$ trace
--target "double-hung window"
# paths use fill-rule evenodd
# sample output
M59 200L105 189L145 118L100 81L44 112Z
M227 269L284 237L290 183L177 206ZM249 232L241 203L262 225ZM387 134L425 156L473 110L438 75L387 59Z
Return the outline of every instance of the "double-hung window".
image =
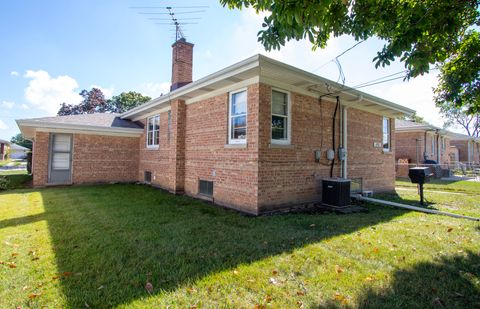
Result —
M229 131L228 140L229 144L245 144L247 136L247 90L240 90L242 91L234 92L230 93L229 112Z
M160 122L160 118L159 114L151 117L150 116L147 120L147 147L158 147L159 145L159 134Z
M286 92L276 90L272 90L271 113L271 137L272 143L289 144L290 142L290 109L289 94Z
M383 129L382 134L383 132L382 138L383 150L386 152L390 151L391 146L390 145L390 141L391 139L390 134L391 136L390 125L390 119L386 117L384 117L383 120Z

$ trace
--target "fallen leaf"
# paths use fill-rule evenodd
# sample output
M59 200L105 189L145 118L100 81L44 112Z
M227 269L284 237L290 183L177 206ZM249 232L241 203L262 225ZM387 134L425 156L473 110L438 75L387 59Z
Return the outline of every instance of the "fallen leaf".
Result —
M335 265L335 272L338 274L343 273L343 270L339 265Z
M15 263L13 262L8 262L7 264L9 268L16 268L17 267Z
M374 253L378 253L379 251L379 250L376 246L373 250Z
M447 232L450 232L454 229L450 227L450 228L447 229Z
M104 288L104 286L102 285L96 290L100 290Z
M53 275L52 279L55 280L59 279L61 277L58 275L54 276Z
M233 270L233 274L236 275L240 274L239 273L239 271L237 270Z
M432 302L432 304L436 306L441 307L442 307L443 309L444 305L441 299L437 297L438 298L434 298Z
M187 288L187 291L190 293L195 293L198 291L194 288Z
M69 277L69 276L73 275L73 272L63 272L63 276L65 277Z
M18 253L16 252L14 252L10 255L13 257L19 256L18 255Z
M299 296L303 296L306 294L302 291L298 291L295 293Z
M300 301L298 301L296 302L299 307L303 307L303 303Z
M277 270L273 270L272 273L273 275L277 275L278 273L278 271Z
M277 285L278 283L276 279L274 278L269 278L269 283L272 284Z
M256 304L254 305L254 309L265 309L265 306L264 305Z
M26 291L28 288L28 286L24 286L22 289L22 291Z
M272 301L272 297L270 296L266 296L264 300L266 301L264 302L270 303Z
M197 306L195 305L191 306L190 305L190 309L197 309Z
M34 257L30 260L33 261L39 260L39 257Z
M146 291L150 294L153 293L153 284L149 282L148 281L145 285L145 287Z
M28 296L29 299L34 299L40 296L42 294L40 293L30 293Z
M339 293L335 293L334 298L335 300L339 301L343 304L346 304L348 301L346 297Z
M6 263L4 261L0 261L0 265L4 265Z
M374 278L371 276L367 276L365 279L365 281L369 282L374 281Z
M315 224L311 224L310 227L315 227Z

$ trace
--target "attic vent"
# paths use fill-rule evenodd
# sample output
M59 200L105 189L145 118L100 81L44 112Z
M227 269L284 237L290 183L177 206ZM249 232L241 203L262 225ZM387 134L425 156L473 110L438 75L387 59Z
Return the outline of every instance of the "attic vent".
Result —
M144 181L147 183L151 183L151 171L145 171L144 174Z
M206 196L213 197L213 181L199 180L199 193Z

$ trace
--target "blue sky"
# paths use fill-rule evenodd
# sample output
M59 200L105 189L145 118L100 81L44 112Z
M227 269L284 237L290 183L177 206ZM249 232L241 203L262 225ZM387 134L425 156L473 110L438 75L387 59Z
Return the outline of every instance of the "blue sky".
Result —
M279 60L334 80L338 79L338 70L335 64L328 61L355 43L350 37L332 39L325 50L312 51L309 43L302 41L289 43L279 51L267 53L257 42L256 32L261 28L262 16L257 16L253 10L232 11L219 5L217 0L183 0L169 1L153 0L53 1L22 0L4 2L0 11L0 139L9 139L19 131L14 119L54 115L62 102L79 103L78 91L96 86L101 88L107 96L133 90L152 96L157 96L168 89L171 70L171 45L174 40L172 28L166 25L157 25L145 15L138 14L141 10L131 9L132 6L177 6L208 5L207 11L190 17L201 17L199 24L185 26L186 38L194 44L194 80L199 78L257 53L262 53ZM407 82L398 80L366 88L362 90L417 110L419 114L434 124L442 124L433 104L431 88L436 85L437 77L433 73ZM371 38L340 58L346 78L346 84L352 86L403 70L403 64L395 63L389 67L375 70L372 59L383 43ZM176 8L176 12L188 11ZM316 69L326 63L321 69Z

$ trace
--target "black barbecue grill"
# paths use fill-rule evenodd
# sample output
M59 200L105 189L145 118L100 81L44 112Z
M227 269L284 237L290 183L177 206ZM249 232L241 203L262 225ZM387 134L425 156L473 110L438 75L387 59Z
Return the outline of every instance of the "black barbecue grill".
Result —
M431 177L434 175L430 172L430 168L428 167L415 167L409 169L409 177L412 183L417 183L419 187L420 199L421 206L422 205L424 205L423 192L423 187L424 183L429 182Z

